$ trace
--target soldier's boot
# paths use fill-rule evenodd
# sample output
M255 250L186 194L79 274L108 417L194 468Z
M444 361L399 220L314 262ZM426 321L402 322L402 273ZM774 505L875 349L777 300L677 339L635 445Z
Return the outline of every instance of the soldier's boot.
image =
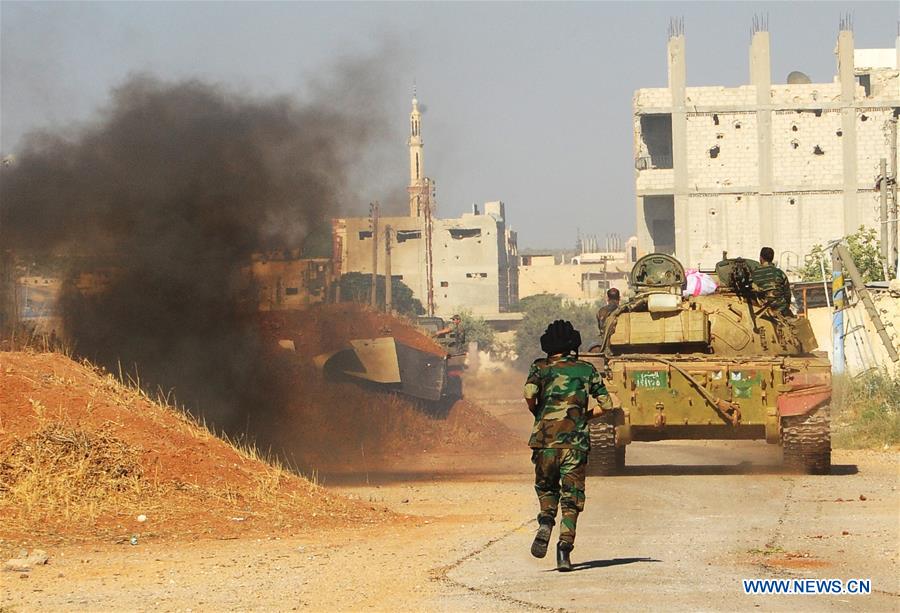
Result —
M544 521L539 521L539 527L531 547L531 553L534 557L541 558L545 557L554 524L552 521Z
M560 541L557 546L557 570L560 572L568 572L573 570L570 558L570 553L573 548L571 543Z

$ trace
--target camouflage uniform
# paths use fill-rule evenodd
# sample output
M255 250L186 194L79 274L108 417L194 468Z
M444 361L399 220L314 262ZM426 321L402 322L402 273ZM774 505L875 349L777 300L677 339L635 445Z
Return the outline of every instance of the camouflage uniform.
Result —
M602 336L605 332L606 323L609 317L619 306L618 304L608 303L599 309L596 315L599 330Z
M594 366L571 355L558 355L535 361L532 365L525 384L525 398L536 398L535 421L529 445L533 449L532 460L535 466L535 488L540 504L539 522L554 524L558 506L562 507L559 541L570 545L574 542L578 515L583 509L585 500L585 470L590 444L587 428L588 394L596 398L604 409L611 408L612 404L601 378Z
M791 298L790 284L784 272L771 263L764 263L752 271L752 282L755 289L762 294L762 300L784 315L792 315L790 310Z

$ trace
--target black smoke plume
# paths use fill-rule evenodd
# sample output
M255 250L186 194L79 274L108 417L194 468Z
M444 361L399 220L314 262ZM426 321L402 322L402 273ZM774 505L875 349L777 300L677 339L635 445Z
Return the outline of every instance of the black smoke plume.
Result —
M72 134L33 134L27 137L12 166L4 168L0 188L0 231L4 248L20 256L39 259L50 256L78 264L69 273L108 271L110 280L97 291L67 291L61 301L66 330L77 352L112 369L136 370L145 385L174 390L177 399L228 430L239 429L250 414L267 412L283 391L268 373L255 323L241 296L248 291L242 273L252 254L274 248L301 248L310 231L340 211L341 201L352 197L346 188L348 169L375 130L371 105L365 121L324 104L302 104L286 97L263 98L241 95L201 81L168 82L136 75L113 92L110 105L95 122Z

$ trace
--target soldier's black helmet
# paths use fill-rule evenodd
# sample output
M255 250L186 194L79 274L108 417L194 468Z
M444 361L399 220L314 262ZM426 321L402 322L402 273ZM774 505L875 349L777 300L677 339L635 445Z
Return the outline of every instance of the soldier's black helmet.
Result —
M549 355L577 351L581 344L581 336L579 331L574 328L571 322L563 320L557 320L548 325L544 334L540 337L541 349Z

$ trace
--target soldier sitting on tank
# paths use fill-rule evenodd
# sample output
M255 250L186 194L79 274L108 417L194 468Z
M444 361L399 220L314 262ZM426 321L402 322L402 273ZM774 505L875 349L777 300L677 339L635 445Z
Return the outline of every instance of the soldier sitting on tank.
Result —
M774 258L774 250L770 247L763 247L760 252L759 261L761 265L752 271L752 281L754 289L758 294L762 302L784 316L793 317L790 307L792 298L789 282L784 272L773 264Z
M532 556L544 558L559 507L563 509L557 550L557 568L560 572L573 570L569 556L574 544L577 519L584 506L586 465L590 446L587 421L614 407L598 372L592 364L578 359L577 352L581 342L580 334L569 321L557 320L550 324L539 340L548 357L535 360L530 369L523 392L528 406L535 419L529 445L532 449L532 461L535 467L535 487L540 507L538 518L539 527L531 548ZM598 400L600 406L588 411L588 393Z
M599 330L602 338L605 332L606 323L608 318L620 305L620 291L616 288L611 288L606 291L607 300L607 304L600 308L596 315Z

